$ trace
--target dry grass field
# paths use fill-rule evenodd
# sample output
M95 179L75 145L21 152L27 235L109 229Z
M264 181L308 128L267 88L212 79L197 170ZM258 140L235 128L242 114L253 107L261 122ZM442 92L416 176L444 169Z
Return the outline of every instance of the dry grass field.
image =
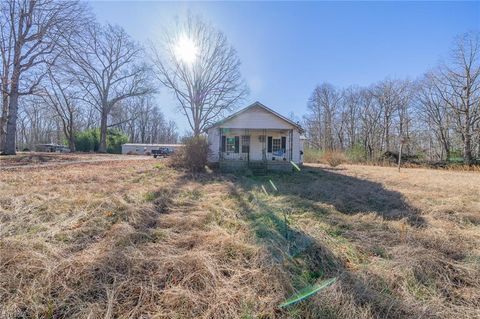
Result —
M69 153L53 153L31 152L20 152L14 156L0 156L0 170L7 168L7 169L20 168L27 166L31 167L34 166L50 166L68 164L75 162L114 160L120 160L125 159L125 156L112 154L104 154L82 153L73 154Z
M395 168L346 165L334 169L312 164L293 174L275 174L260 177L225 175L212 172L194 176L166 167L165 162L152 160L77 163L53 167L0 170L0 318L453 318L480 318L480 173L420 169L405 169L399 174ZM279 304L299 290L331 277L338 278L335 284L304 301L286 308L278 308Z

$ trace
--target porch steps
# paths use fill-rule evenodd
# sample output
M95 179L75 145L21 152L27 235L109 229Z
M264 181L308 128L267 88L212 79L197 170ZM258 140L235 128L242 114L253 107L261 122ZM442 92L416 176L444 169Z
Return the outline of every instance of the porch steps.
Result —
M256 175L266 175L267 173L267 164L266 162L262 162L258 161L260 162L251 162L249 163L249 167L253 174Z

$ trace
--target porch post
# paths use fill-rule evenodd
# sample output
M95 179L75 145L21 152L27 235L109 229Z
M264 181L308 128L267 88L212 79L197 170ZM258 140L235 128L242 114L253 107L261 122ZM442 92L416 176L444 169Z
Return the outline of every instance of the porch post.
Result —
M290 143L290 161L294 160L293 159L293 130L292 128L289 132L290 138L289 145Z
M223 135L223 128L219 128L219 161L223 160L222 143L223 137L222 139Z
M250 156L251 140L250 131L249 129L245 129L245 136L248 136L248 144L249 142L248 146L247 159L247 165L249 164L250 160ZM241 142L243 143L243 141ZM243 144L241 145L243 146Z
M266 129L263 129L263 152L262 157L265 162L267 159L267 151L266 142L267 144L266 138L267 140L266 133Z

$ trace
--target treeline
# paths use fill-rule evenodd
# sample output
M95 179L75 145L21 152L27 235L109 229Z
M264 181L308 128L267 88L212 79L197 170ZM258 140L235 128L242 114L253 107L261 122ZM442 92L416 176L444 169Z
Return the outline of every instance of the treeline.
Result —
M386 79L367 87L350 87L341 90L327 83L316 86L308 102L309 113L303 118L310 147L326 151L335 150L344 151L354 160L375 161L398 151L403 143L403 151L407 156L427 161L462 161L466 164L470 164L480 159L480 42L478 33L471 32L457 38L447 61L441 63L418 80Z
M157 143L175 143L179 136L174 122L166 119L155 101L156 86L152 80L151 68L145 61L145 49L130 37L121 27L109 24L103 25L97 22L85 3L77 1L25 0L5 0L0 3L0 86L2 95L0 121L0 150L5 154L15 154L17 149L34 149L37 143L66 143L73 152L77 146L76 140L80 132L98 130L99 144L96 151L107 152L107 133L112 130L125 134L130 142Z

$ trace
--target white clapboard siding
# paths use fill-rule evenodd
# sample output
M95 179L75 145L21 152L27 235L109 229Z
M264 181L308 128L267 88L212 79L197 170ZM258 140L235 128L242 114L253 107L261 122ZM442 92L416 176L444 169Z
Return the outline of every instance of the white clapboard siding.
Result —
M218 127L213 127L207 130L208 137L207 139L209 146L208 161L214 163L218 162L219 160L220 135L220 131Z
M238 115L226 122L219 124L217 127L229 128L234 129L234 128L243 129L289 129L293 128L293 125L275 115L268 111L259 107L254 107Z

